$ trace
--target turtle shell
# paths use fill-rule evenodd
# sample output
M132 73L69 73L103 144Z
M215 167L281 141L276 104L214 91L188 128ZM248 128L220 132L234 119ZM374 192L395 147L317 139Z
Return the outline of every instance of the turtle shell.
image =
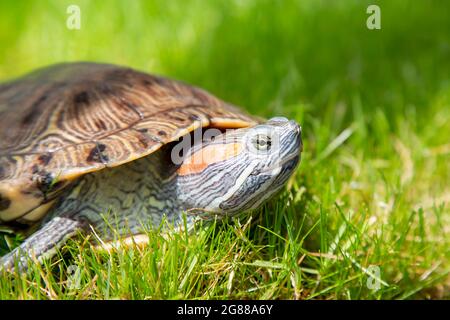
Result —
M163 145L176 140L199 127L237 128L255 125L258 120L203 90L180 82L140 72L129 68L106 64L86 63L67 63L44 68L11 82L0 85L0 222L15 221L33 222L41 218L64 187L81 175L108 167L117 166L151 154Z

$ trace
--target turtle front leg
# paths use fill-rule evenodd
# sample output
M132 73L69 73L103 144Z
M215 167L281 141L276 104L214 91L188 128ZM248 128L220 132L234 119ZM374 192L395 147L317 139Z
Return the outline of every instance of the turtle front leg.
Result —
M18 247L6 255L0 258L0 271L4 270L24 272L28 269L28 264L31 258L36 259L41 264L44 259L52 257L55 254L57 249L61 247L67 240L77 234L78 232L86 230L86 223L72 218L61 216L56 216L45 224L37 231L28 238Z

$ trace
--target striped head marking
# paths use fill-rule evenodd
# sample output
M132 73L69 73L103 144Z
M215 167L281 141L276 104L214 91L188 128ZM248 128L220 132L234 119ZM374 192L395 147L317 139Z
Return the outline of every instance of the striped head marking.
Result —
M211 218L217 215L231 215L235 213L255 209L282 188L295 169L300 160L300 154L302 149L301 130L297 122L280 117L275 117L263 124L248 128L230 130L198 145L191 148L177 171L176 183L177 195L183 208L189 213L198 213Z

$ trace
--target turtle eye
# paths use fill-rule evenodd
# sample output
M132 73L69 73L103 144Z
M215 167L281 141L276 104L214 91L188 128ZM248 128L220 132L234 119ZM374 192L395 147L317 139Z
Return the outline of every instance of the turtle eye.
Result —
M252 138L252 143L254 147L258 150L263 151L270 150L272 143L271 139L269 136L262 134L257 134L256 136Z

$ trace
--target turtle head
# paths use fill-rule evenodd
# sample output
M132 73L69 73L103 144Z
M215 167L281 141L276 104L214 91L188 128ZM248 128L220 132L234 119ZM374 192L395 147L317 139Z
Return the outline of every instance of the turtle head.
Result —
M275 117L265 123L248 128L229 130L203 142L199 145L191 148L178 169L176 183L177 195L182 207L187 213L198 214L205 218L212 218L216 215L231 215L235 213L256 209L265 201L281 189L293 172L300 160L300 154L302 150L301 129L296 122L282 117Z

